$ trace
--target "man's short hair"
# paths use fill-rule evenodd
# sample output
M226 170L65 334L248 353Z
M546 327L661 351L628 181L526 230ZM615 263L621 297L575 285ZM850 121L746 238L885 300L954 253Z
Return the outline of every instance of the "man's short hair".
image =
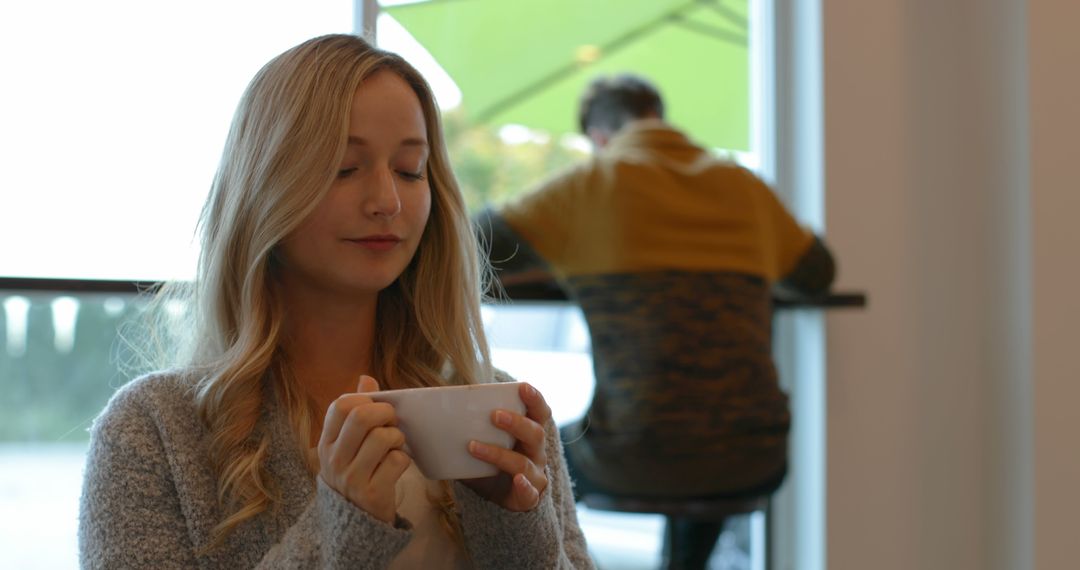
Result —
M606 129L610 132L617 132L628 122L652 115L663 118L664 108L660 93L654 85L642 77L631 74L622 74L609 77L599 77L592 80L581 97L579 105L579 123L582 133L587 134L590 127Z

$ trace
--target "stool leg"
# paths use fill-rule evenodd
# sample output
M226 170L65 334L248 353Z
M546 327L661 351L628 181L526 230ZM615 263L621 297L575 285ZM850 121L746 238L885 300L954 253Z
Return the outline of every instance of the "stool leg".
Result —
M670 516L666 519L663 549L662 568L666 570L705 570L715 545L723 529L724 521L706 521Z

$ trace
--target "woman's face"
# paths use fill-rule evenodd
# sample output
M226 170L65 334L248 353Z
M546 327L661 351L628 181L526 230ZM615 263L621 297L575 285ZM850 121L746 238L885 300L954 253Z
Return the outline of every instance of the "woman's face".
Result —
M369 293L373 295L393 283L413 258L427 223L431 207L431 194L427 174L428 144L423 110L413 89L395 72L383 70L364 80L354 95L350 117L348 146L330 190L314 211L281 245L279 253L284 263L282 278L285 286L352 295Z

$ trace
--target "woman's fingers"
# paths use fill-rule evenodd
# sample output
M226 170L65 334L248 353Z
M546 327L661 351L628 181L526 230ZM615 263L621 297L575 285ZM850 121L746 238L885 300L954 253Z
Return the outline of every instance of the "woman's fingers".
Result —
M376 392L380 390L380 387L377 381L373 377L366 375L361 375L358 384L357 392L361 393L370 392Z
M552 416L551 410L540 392L528 383L522 383L519 389L519 396L526 407L526 415L541 425L546 425Z
M516 474L513 479L513 492L515 501L523 510L530 510L536 507L540 501L540 492L534 484L523 474Z
M338 398L332 402L328 408L324 418L322 430L319 441L320 448L333 444L336 440L343 424L348 415L356 404L348 397L352 395L346 395ZM370 398L363 397L366 402L371 402Z
M521 512L531 510L537 506L540 494L547 486L548 482L544 468L537 466L521 453L499 447L472 441L469 446L470 453L479 459L496 465L502 472L495 477L466 481L467 484L479 493L509 510Z
M365 396L351 395L356 397L344 396L332 403L324 424L320 440L320 448L333 456L342 455L337 461L342 461L341 466L348 465L370 430L385 425L393 426L397 424L396 415L392 406L383 402L375 403Z
M412 461L400 448L404 441L404 435L395 427L381 427L372 431L365 440L353 463L346 472L347 497L354 503L381 520L388 522L393 522L397 505L396 501L395 484Z
M368 396L356 393L341 395L330 404L323 422L323 426L319 442L320 446L333 444L339 435L346 421L355 409L368 405L383 406L391 406L385 403L374 403ZM396 416L391 420L396 424Z
M403 451L399 449L392 449L385 456L375 469L370 479L372 489L389 489L392 491L388 495L391 502L396 502L396 493L393 492L394 486L412 462L412 459Z
M523 415L504 410L496 410L492 416L492 420L495 425L513 436L516 441L515 450L523 454L536 464L542 467L547 465L545 425L551 420L551 410L542 396L537 390L527 383L522 383L519 389L519 396L526 407L526 414Z
M551 410L540 393L531 386L523 383L519 388L519 396L527 409L524 415L506 410L495 410L491 419L496 426L513 436L517 443L513 449L506 449L477 441L470 442L469 451L475 457L498 467L505 482L494 487L504 489L497 492L497 501L506 508L517 511L532 510L538 503L540 495L548 486L546 471L547 459L547 436L544 426L551 421Z
M405 436L397 427L396 412L390 403L374 402L362 392L378 391L378 383L372 377L362 376L357 388L360 392L341 396L332 403L325 417L319 443L320 477L351 502L381 520L392 524L396 511L396 498L393 486L412 461L400 449L405 443Z
M535 463L528 457L517 451L475 441L469 443L469 451L474 457L494 465L507 475L516 478L522 475L539 493L546 489L548 482L544 465L539 465ZM518 494L518 486L514 484L513 493Z
M402 448L405 442L405 437L402 431L395 427L377 427L370 431L362 445L355 454L349 467L352 477L362 481L369 481L379 465L392 450L398 450Z
M336 439L346 418L358 406L372 403L371 399L361 393L379 391L378 382L370 376L362 375L358 383L357 393L350 393L337 397L330 405L324 419L319 445L333 443Z
M512 475L522 473L533 479L532 475L539 474L540 468L530 458L514 450L500 447L473 440L469 444L469 452L475 457L481 460L494 465L502 471Z
M514 448L539 465L546 465L547 461L546 452L546 434L542 425L530 418L504 410L496 410L493 414L492 418L495 425L512 435L518 443Z

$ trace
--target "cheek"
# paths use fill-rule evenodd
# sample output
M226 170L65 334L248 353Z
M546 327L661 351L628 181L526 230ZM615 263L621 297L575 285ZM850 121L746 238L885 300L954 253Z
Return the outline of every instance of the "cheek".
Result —
M310 215L286 237L283 243L290 245L290 249L296 249L305 247L311 241L316 230L320 225L320 221L317 210Z
M310 235L311 231L306 223L297 228L284 239L279 244L277 248L282 258L289 265L293 265L296 261L311 257L313 248L312 241Z
M280 243L278 248L285 261L295 263L311 257L318 252L320 240L320 233L326 233L322 228L328 227L328 219L332 213L332 208L328 208L328 200L325 200L313 211L294 229Z
M418 193L415 198L415 203L411 205L410 211L414 213L414 220L417 225L426 226L428 220L430 216L432 197L432 193L429 187L426 191Z
M295 270L297 264L297 260L301 260L306 257L303 253L303 248L302 244L298 242L295 232L277 244L275 248L275 255L276 259L281 265L281 269L286 272Z

